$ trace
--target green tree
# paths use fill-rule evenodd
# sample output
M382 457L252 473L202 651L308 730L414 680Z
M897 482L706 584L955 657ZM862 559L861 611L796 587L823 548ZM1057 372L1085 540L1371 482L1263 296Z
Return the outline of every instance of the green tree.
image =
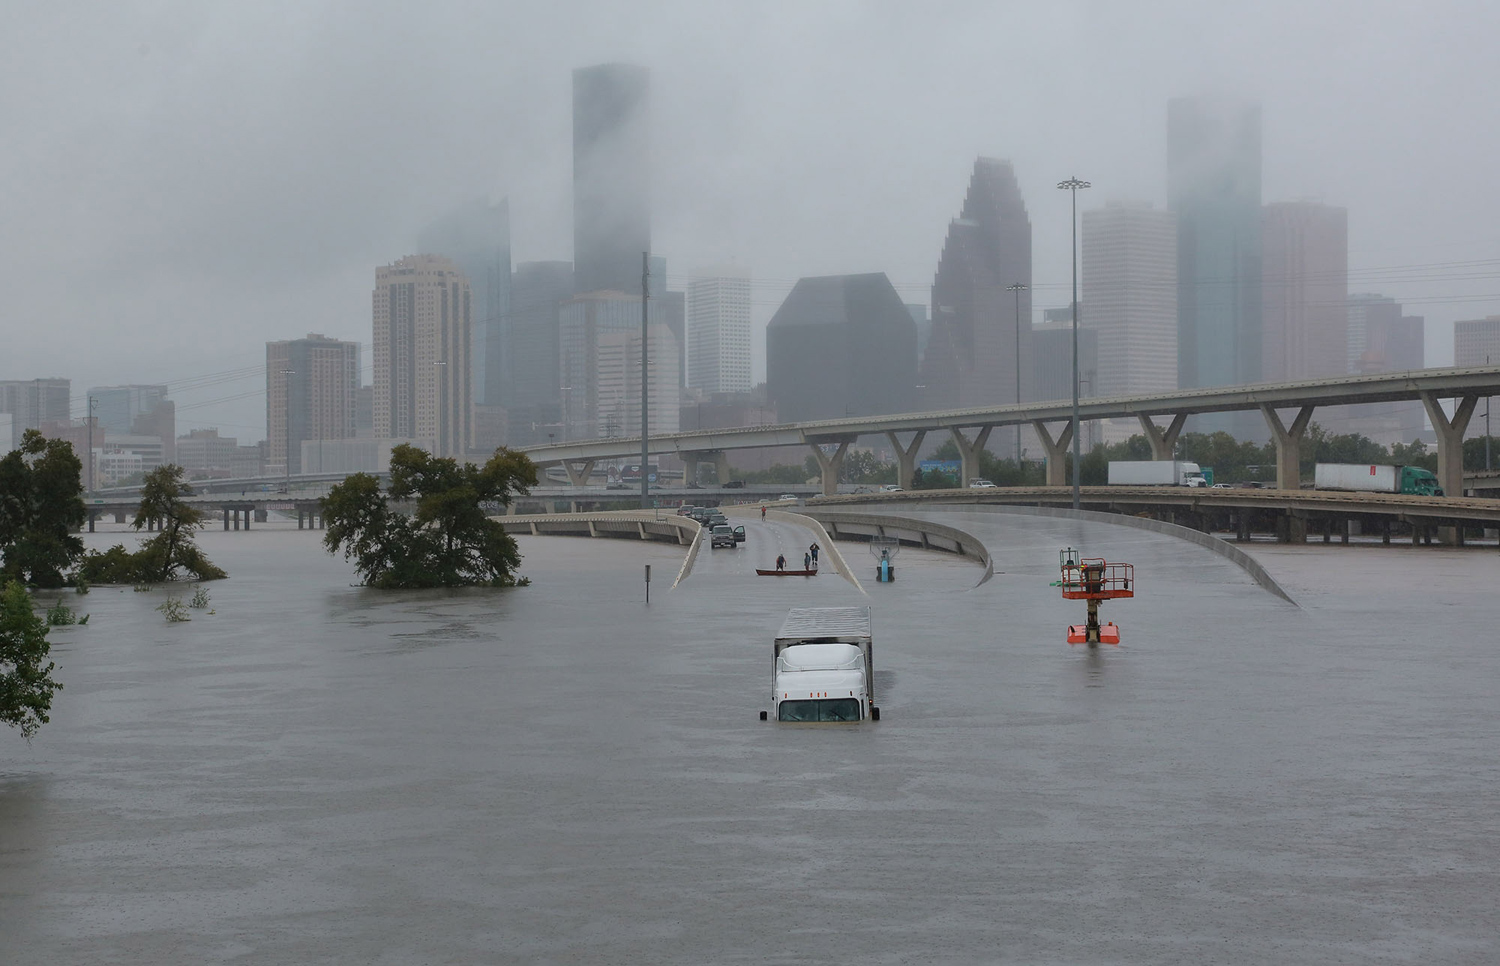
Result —
M37 430L26 430L20 448L8 453L0 464L0 580L17 580L48 588L63 586L65 571L83 554L83 543L76 533L87 517L82 498L81 463L68 441L44 438Z
M204 526L203 513L185 499L193 494L193 488L183 480L184 468L174 464L165 464L145 475L141 501L133 524L137 532L151 524L158 532L156 536L147 540L137 553L138 579L147 582L162 582L175 579L180 568L197 580L223 579L227 574L208 560L196 544L193 534Z
M50 648L47 623L35 614L30 596L20 581L10 580L0 592L0 721L20 729L24 737L31 738L41 725L48 722L53 694L63 687L51 678L56 665L48 659Z
M513 494L526 494L537 482L536 466L522 453L500 448L483 467L431 455L405 443L392 450L390 490L382 495L378 480L370 474L354 474L332 489L322 503L327 526L324 543L330 554L342 550L368 585L383 588L412 588L474 585L515 586L520 557L517 545L499 522L489 519L486 510L509 504ZM415 507L410 517L392 510L389 501L412 501Z

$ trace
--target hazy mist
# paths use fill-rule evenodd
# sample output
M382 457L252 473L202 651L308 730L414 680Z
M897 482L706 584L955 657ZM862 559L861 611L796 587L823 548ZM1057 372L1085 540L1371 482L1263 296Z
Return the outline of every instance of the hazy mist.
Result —
M72 377L75 396L90 384L176 381L264 364L265 342L318 332L369 344L374 268L411 253L412 239L435 217L476 194L510 197L513 261L572 258L570 70L605 61L635 62L652 70L653 249L668 258L673 289L697 266L734 261L752 270L760 327L799 275L886 271L906 301L925 303L947 223L958 212L976 155L1013 160L1033 223L1037 310L1068 300L1069 196L1053 186L1071 175L1093 181L1081 209L1122 198L1166 203L1166 101L1175 95L1232 94L1262 103L1265 202L1312 198L1349 208L1350 290L1384 292L1427 318L1428 365L1451 363L1452 321L1500 312L1500 187L1482 175L1500 154L1494 104L1500 7L1491 3L991 3L559 3L203 2L11 4L0 65L0 167L1 378ZM179 431L212 424L251 443L264 432L263 371L238 381L177 393Z

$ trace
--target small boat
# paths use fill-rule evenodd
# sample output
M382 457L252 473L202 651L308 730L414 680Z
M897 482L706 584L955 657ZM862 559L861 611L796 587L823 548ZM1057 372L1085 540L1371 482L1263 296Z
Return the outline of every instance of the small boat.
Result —
M763 576L803 576L808 577L817 575L818 570L789 570L763 569L757 568L757 574Z

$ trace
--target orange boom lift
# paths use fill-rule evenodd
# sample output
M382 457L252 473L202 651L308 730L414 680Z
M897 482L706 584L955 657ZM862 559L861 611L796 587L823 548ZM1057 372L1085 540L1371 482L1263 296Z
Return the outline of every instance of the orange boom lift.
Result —
M1098 619L1098 606L1101 601L1134 597L1134 582L1133 564L1109 564L1103 558L1082 558L1077 550L1069 548L1060 551L1061 580L1062 596L1066 599L1087 601L1087 622L1083 625L1069 625L1067 633L1068 644L1086 644L1094 648L1101 644L1119 645L1120 640L1120 627L1111 621L1101 626Z

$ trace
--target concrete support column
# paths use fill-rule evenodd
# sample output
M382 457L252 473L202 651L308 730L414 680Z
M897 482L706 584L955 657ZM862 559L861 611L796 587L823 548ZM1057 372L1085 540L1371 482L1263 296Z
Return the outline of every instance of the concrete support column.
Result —
M731 479L731 470L728 458L727 453L721 450L713 452L713 459L717 480L720 486L727 482ZM843 452L841 448L840 455Z
M1067 457L1073 430L1071 421L1065 424L1055 441L1043 421L1033 421L1033 426L1044 449L1047 458L1046 469L1046 486L1067 486Z
M1279 489L1300 489L1300 443L1314 410L1313 406L1302 406L1289 428L1284 425L1279 415L1272 406L1263 404L1260 408L1271 430L1277 452L1277 485Z
M915 458L918 450L925 437L925 431L916 431L909 446L903 447L894 431L885 433L897 454L898 468L898 485L905 489L911 489L915 466Z
M680 456L684 464L684 483L689 484L697 482L698 474L699 454L695 452L682 452Z
M950 431L961 456L961 477L959 487L966 487L969 481L980 476L980 467L979 454L985 447L993 426L982 426L971 443L959 428L953 427Z
M88 514L88 532L93 533L95 530L96 515L93 511Z
M1188 416L1187 412L1173 415L1168 427L1164 428L1157 426L1149 415L1137 414L1144 433L1151 445L1153 460L1170 460L1174 458L1175 445Z
M233 519L233 531L240 531L240 512L237 508L231 511Z
M244 529L247 531L251 529L251 523L254 515L253 508L247 507L244 511Z
M1430 392L1422 392L1421 398L1437 437L1437 464L1436 477L1446 496L1462 496L1463 469L1462 464L1462 445L1465 432L1479 397L1475 395L1464 395L1458 400L1453 417L1449 419L1443 411L1436 396Z
M568 476L570 483L574 486L582 486L586 485L596 461L592 459L576 460L565 460L562 464Z
M223 522L223 528L226 532L230 529L229 524L229 511L227 507L222 508Z
M125 524L127 521L127 513L124 511L118 511L115 513L114 522L117 524Z
M823 494L829 496L836 495L839 475L850 441L846 440L837 444L837 448L834 454L830 455L824 452L821 445L814 443L810 445L820 468Z

